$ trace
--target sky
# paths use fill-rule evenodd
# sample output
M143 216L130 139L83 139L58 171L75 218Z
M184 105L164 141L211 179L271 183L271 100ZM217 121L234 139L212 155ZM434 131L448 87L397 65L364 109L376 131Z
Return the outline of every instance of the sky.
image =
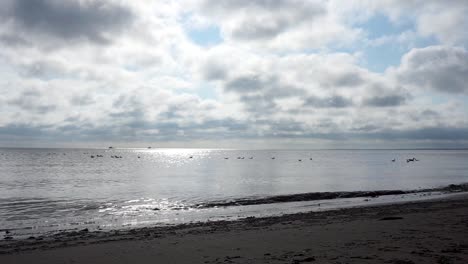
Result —
M0 147L125 147L274 148L467 148L468 142L468 0L330 0L326 1L304 0L135 0L2 0L0 4Z

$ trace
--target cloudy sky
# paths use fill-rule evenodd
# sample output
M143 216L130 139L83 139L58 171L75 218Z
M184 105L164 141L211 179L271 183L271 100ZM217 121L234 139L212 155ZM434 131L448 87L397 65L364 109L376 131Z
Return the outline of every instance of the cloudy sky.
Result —
M129 1L107 0L2 0L0 7L0 146L136 146L250 148L337 148L468 147L468 0L331 0L325 1L303 0L150 0Z

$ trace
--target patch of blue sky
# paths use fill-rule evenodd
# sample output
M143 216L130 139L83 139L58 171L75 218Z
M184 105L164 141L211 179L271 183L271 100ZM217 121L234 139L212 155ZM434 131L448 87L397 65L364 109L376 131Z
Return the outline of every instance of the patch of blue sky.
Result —
M428 92L424 95L426 96L430 99L430 103L433 105L439 105L447 103L456 101L460 103L460 108L461 106L464 111L468 110L467 105L468 107L468 96L466 95L460 94L455 97L457 98L454 98L453 94L446 94L439 92Z
M357 25L357 26L362 28L367 32L368 38L373 39L388 35L395 35L400 33L404 31L410 30L413 28L413 24L408 21L403 21L396 23L391 21L386 15L382 14L376 14L364 23Z
M410 21L400 21L397 23L391 21L388 17L383 14L376 14L364 23L354 25L354 27L361 28L365 33L366 39L363 39L352 46L342 47L338 44L334 45L333 43L325 49L326 52L335 52L354 53L359 52L363 54L363 59L359 66L368 68L370 71L383 73L389 66L399 66L401 58L411 48L407 43L403 44L396 41L397 37L402 33L406 31L412 31L414 26ZM324 51L323 47L322 49L303 50L300 52L311 53L315 53ZM426 44L422 42L420 43L415 43L412 45L423 46Z
M188 28L187 27L186 32L190 39L195 43L201 46L213 46L219 44L223 41L219 27L213 25L209 25L211 26L200 28Z
M391 67L395 67L399 65L402 57L407 51L398 45L386 44L376 47L366 47L363 51L363 62L361 66L366 67L370 71L374 72L383 73L387 68Z
M424 47L438 44L437 40L432 37L428 37L424 38L420 37L415 37L414 39L402 40L398 41L398 37L404 32L415 32L414 24L409 21L400 21L397 23L390 21L388 17L382 14L377 14L364 23L356 26L361 27L366 33L368 40L368 42L362 50L364 58L362 67L364 66L371 71L383 73L388 67L397 66L400 64L402 56L412 48Z
M214 86L214 85L207 83L203 83L196 89L196 93L200 98L205 99L210 99L217 100L218 98L218 94Z
M204 85L206 86L199 86L194 88L196 89L190 88L178 88L173 90L174 93L178 95L188 95L186 94L197 96L200 98L204 100L209 100L207 99L214 100L218 100L219 97L216 91L213 87L209 85Z
M367 46L362 50L365 64L361 66L364 66L371 71L383 73L387 68L392 66L397 67L401 62L402 57L410 50L413 48L420 48L439 44L435 38L431 37L425 38L419 38L415 39L412 43L402 43L395 41L390 41L380 45L372 46Z

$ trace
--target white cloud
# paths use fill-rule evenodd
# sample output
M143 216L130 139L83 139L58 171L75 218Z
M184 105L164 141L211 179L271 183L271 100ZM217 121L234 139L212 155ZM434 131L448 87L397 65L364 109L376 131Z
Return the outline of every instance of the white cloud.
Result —
M401 83L407 84L418 89L422 88L440 92L459 94L460 93L468 93L468 52L462 48L442 46L431 46L425 48L413 49L402 58L402 64L395 70L392 69Z
M364 0L353 0L344 2L342 1L333 1L335 7L338 7L340 13L347 18L351 23L364 22L374 15L379 14L387 15L394 24L399 25L407 23L414 23L416 32L423 37L434 37L444 44L453 45L465 44L468 39L468 34L465 29L468 25L468 21L466 14L468 11L468 3L464 0L452 0L448 1L430 0L384 0L380 1Z
M350 28L337 18L326 1L303 1L299 0L289 1L219 1L203 0L198 2L195 9L212 21L220 26L224 37L226 41L261 49L267 48L278 51L313 49L325 49L328 44L341 47L354 42L361 36L361 30Z
M464 48L450 45L464 40L463 20L458 12L466 7L458 2L444 6L433 0L423 5L418 1L269 1L192 1L186 6L177 1L75 1L62 5L54 0L37 1L45 13L72 14L62 20L75 23L69 32L64 32L63 25L46 26L57 21L44 18L35 18L41 25L27 28L29 9L27 1L20 1L22 13L12 12L11 6L0 5L4 23L0 27L0 116L0 143L24 133L30 139L39 134L66 140L72 138L79 140L176 141L205 142L223 139L242 140L281 138L328 139L376 139L415 138L440 139L438 132L453 132L453 139L467 138L460 135L468 126L462 100L451 95L467 95L468 55ZM416 42L420 36L434 36L446 45L413 49L404 56L400 65L382 73L373 73L361 65L362 51L358 44L375 45ZM365 39L365 29L357 25L379 12L386 14L396 23L402 19L414 20L415 29L376 39ZM199 47L190 40L185 31L189 27L219 26L223 35L223 42L211 47ZM111 26L107 21L115 12L127 14L120 23ZM429 91L449 96L442 103L431 103ZM78 23L86 18L105 22L102 27L90 28L89 23ZM99 5L104 9L96 11L89 8ZM436 19L445 22L431 27ZM415 19L408 18L410 11L414 11Z

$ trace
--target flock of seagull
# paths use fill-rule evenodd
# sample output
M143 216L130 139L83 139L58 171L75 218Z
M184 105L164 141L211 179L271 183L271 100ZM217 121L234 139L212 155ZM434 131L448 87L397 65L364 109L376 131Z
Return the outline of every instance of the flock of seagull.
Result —
M419 160L413 157L413 158L406 159L407 164L408 163L411 162L415 162L419 161ZM98 155L91 155L90 158L96 158L105 157L102 155L97 154ZM109 157L119 159L123 158L122 156L116 155L112 155ZM238 156L237 159L242 160L246 158L243 156ZM51 155L56 154L58 153L48 153L48 155ZM255 158L252 156L247 159L249 159L251 160ZM392 159L391 161L396 163L396 159ZM193 159L194 158L193 156L189 156L189 159ZM228 157L224 157L225 160L227 160L230 158ZM272 160L274 160L277 158L275 157L271 157ZM298 159L299 162L301 162L304 160L302 159ZM308 159L311 161L314 159L312 157ZM138 156L136 157L139 159L142 157ZM1 155L4 155L4 153L1 153ZM64 152L63 155L66 155ZM89 153L85 153L83 154L87 154Z
M419 161L419 160L413 157L414 158L406 159L406 163ZM94 158L103 157L103 155L92 155L89 157ZM114 155L113 155L109 157L116 158L118 159L123 157L122 156ZM238 156L237 159L239 160L243 160L246 158L243 156ZM247 159L249 159L251 160L255 158L252 156ZM191 159L195 158L192 156L187 157L190 159ZM230 158L228 157L224 157L225 160L227 160ZM277 158L275 157L271 157L272 160L274 160ZM304 160L302 159L298 159L299 162L301 162ZM311 161L314 159L312 157L308 159ZM390 160L395 163L396 159L395 159ZM142 157L138 156L137 156L138 159Z
M95 158L104 157L103 155L91 155L90 158ZM111 157L112 158L123 158L122 156L114 155L113 155L109 157ZM246 158L243 156L238 156L237 159L242 160ZM247 158L251 160L255 158L252 155L251 157ZM304 161L302 159L298 159L299 163L300 162ZM193 156L189 156L189 159L193 159ZM224 157L225 160L229 159L229 157ZM272 160L276 159L276 157L271 157ZM313 160L313 158L309 158L309 160ZM137 158L142 158L139 156L137 156Z

